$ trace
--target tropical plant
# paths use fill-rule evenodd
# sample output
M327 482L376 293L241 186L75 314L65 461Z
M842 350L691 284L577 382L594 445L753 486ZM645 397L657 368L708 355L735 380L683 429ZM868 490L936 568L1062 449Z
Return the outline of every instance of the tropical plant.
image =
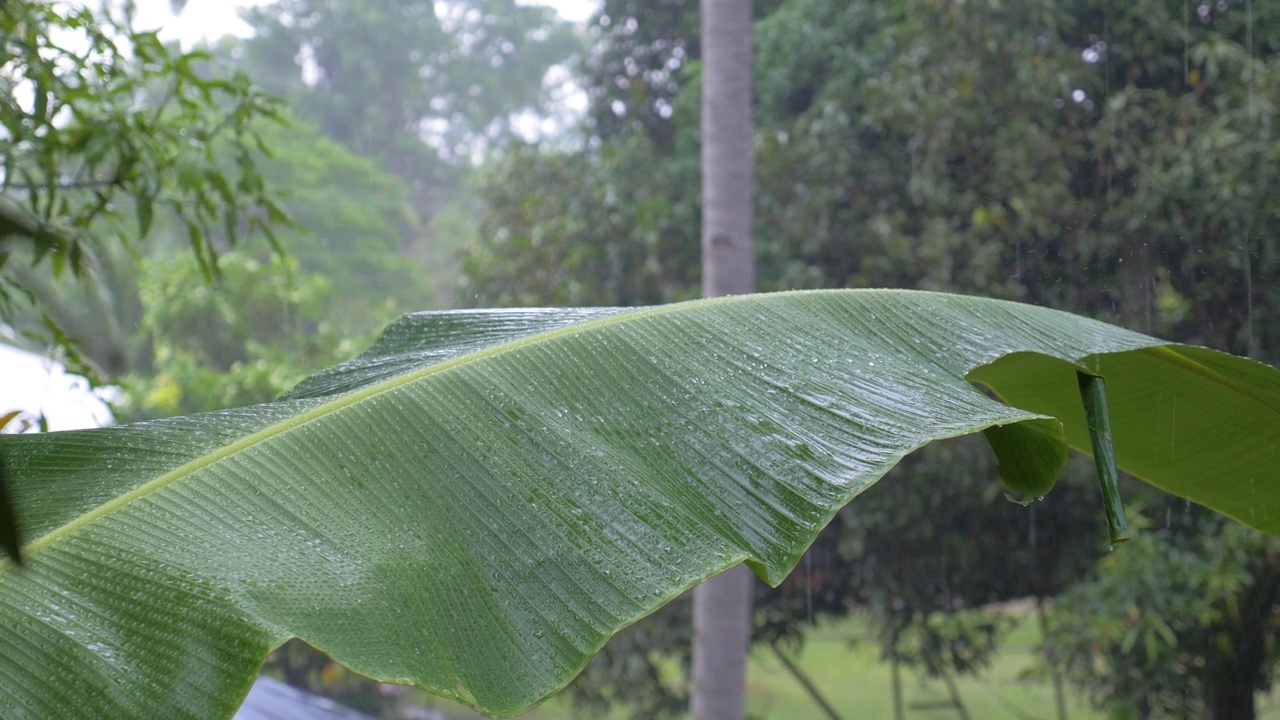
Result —
M1280 373L1269 366L1201 348L1178 346L1059 311L986 299L902 291L828 291L724 298L642 309L464 311L403 316L361 357L310 377L274 403L100 430L0 438L0 449L22 532L25 565L4 561L0 586L0 702L16 713L42 717L213 717L233 712L270 647L296 635L363 675L421 686L493 714L516 714L564 686L608 637L694 584L743 560L769 583L780 583L833 514L907 454L933 440L982 431L995 452L1002 476L1040 485L1060 472L1069 445L1088 450L1091 440L1079 394L1079 375L1106 377L1118 463L1152 484L1270 533L1280 532L1280 486L1275 476L1280 418Z
M119 257L137 251L137 240L149 234L158 215L181 225L205 279L213 279L219 247L212 236L221 231L227 244L258 231L277 249L272 227L290 224L258 170L261 120L279 120L277 103L254 87L242 73L220 71L206 52L183 53L162 43L156 33L132 28L133 2L99 11L64 4L14 0L0 3L0 322L59 345L73 368L97 378L98 370L45 305L52 297L67 298L67 289L51 282L41 266L46 258L52 278L93 272L114 282L132 280L132 266ZM88 289L94 319L100 320L97 349L114 364L126 355L119 318L137 309L127 296L119 308L94 286ZM0 474L0 518L12 513ZM31 308L22 308L14 301L27 299ZM33 322L15 322L20 312Z
M10 318L13 289L26 289L5 267L15 256L31 264L48 257L56 272L82 272L101 248L100 236L108 235L127 245L148 234L157 215L174 217L183 229L207 277L214 272L217 248L209 236L223 230L228 243L256 230L268 234L287 219L257 169L259 119L277 119L278 105L252 85L243 74L217 70L208 52L178 52L162 43L155 32L134 30L127 3L123 14L28 0L0 3L0 235L0 319Z

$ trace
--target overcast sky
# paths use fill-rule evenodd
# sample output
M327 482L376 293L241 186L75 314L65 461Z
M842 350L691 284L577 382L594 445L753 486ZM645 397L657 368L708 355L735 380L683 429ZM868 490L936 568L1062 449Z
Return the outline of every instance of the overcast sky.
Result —
M138 28L162 28L161 37L166 38L180 38L186 46L203 39L215 39L227 34L248 35L249 27L239 19L237 8L258 4L263 4L266 0L188 0L182 13L176 18L169 12L170 0L136 0L138 11ZM537 4L555 7L567 20L576 21L586 20L599 4L597 0L520 0L522 4Z

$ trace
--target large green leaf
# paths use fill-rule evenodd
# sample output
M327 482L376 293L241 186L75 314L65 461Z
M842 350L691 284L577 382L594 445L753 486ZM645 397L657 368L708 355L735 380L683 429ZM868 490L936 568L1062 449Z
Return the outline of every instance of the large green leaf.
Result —
M0 438L29 563L0 570L0 704L6 717L206 717L233 712L270 646L298 635L360 673L415 684L497 714L516 713L561 688L610 635L699 581L745 558L768 582L779 583L832 514L913 450L933 440L986 430L1004 471L1036 482L1060 469L1066 446L1089 447L1075 378L1078 366L1106 377L1119 462L1152 483L1272 533L1280 531L1280 371L1204 349L1176 346L1069 314L999 301L906 291L834 291L737 297L634 310L554 310L420 314L403 317L363 357L311 378L279 403L95 431Z

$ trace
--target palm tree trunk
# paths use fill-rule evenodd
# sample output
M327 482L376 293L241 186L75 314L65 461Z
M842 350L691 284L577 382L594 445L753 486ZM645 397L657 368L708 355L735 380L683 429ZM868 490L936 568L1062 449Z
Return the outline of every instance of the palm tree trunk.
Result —
M703 296L708 297L753 292L756 286L753 248L751 74L752 59L751 36L751 2L747 0L700 0L703 71L701 126L702 156L702 228Z
M702 232L703 294L707 297L753 292L755 283L754 256L752 247L751 0L700 0L703 76L701 127L702 151ZM741 564L695 588L693 613L694 631L690 709L693 720L741 720L745 714L745 670L751 626L751 572Z

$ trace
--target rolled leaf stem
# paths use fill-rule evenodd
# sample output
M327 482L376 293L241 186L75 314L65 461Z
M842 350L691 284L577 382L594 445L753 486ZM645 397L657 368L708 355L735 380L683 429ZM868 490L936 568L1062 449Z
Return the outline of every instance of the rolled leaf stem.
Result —
M1118 485L1118 472L1106 399L1105 383L1102 377L1078 371L1077 376L1099 480L1111 543L1115 544L1129 539L1126 519Z

